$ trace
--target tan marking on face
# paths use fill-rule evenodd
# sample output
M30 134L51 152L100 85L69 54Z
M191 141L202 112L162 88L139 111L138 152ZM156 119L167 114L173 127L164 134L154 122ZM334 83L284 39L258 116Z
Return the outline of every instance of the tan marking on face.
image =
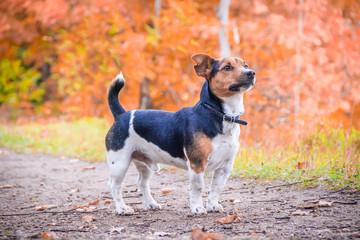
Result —
M202 133L196 133L189 148L187 150L186 148L187 154L187 156L190 162L190 166L193 171L197 173L201 173L204 172L208 161L208 158L213 149L212 148L212 140Z
M213 78L211 79L209 84L211 89L216 96L220 98L226 97L230 97L238 93L237 92L228 90L231 85L239 83L243 79L245 81L246 77L244 73L245 67L244 68L245 62L242 58L227 58L219 59L220 65L219 70ZM232 69L231 71L227 71L223 68L229 65Z

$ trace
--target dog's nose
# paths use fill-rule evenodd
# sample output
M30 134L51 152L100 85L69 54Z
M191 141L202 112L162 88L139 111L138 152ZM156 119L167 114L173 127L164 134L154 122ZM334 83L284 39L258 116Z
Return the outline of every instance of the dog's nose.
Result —
M254 78L255 74L255 71L247 69L244 71L244 74L249 78Z

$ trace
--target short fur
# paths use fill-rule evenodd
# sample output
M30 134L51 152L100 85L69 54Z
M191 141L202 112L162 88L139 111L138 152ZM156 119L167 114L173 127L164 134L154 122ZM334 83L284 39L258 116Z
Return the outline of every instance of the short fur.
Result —
M188 170L190 179L190 209L193 214L202 214L213 211L223 211L222 207L218 202L219 194L231 172L233 163L239 147L238 139L240 132L240 128L236 123L226 122L214 114L202 104L207 104L229 116L237 116L243 113L243 93L251 88L255 83L255 72L248 69L244 60L239 58L225 58L216 60L207 54L196 54L191 57L197 63L194 67L197 75L206 78L201 91L200 100L194 107L184 108L176 112L172 112L153 110L134 110L126 112L118 101L118 94L124 85L125 81L121 73L111 83L108 90L108 103L115 120L113 125L106 135L107 161L110 172L109 186L115 202L118 214L130 214L134 213L133 209L125 204L122 196L121 185L129 166L132 161L139 172L138 184L142 192L145 205L148 209L156 210L162 207L150 196L149 181L154 171L160 170L158 163L171 165ZM204 183L203 177L205 172L214 172L206 208L203 207L202 194Z

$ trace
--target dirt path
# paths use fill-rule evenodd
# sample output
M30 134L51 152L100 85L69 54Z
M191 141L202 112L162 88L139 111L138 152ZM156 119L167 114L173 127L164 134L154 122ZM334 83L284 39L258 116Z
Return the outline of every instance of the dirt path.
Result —
M0 238L7 239L37 237L42 233L54 234L60 238L84 238L101 239L129 237L133 239L189 239L195 226L221 234L227 239L271 238L278 239L298 238L303 239L351 239L360 238L360 193L347 189L330 191L323 188L301 189L294 187L284 187L265 190L272 184L262 185L247 179L229 179L221 198L226 213L212 213L205 216L191 216L188 204L188 181L186 172L178 170L173 171L163 170L152 178L151 186L154 197L164 208L158 212L147 211L142 203L141 195L136 186L137 173L135 167L131 166L124 183L125 201L136 210L136 216L117 216L107 186L108 173L105 163L89 163L75 159L54 157L50 155L34 154L18 154L6 149L0 149ZM236 208L242 217L242 221L223 225L214 221L234 212ZM302 209L298 207L305 205L317 205L309 202L320 200L328 202L334 201L333 206ZM34 208L46 205L56 205L44 211L38 211ZM95 204L78 210L72 208L81 206L92 202ZM292 215L297 211L309 212L303 216ZM230 199L236 199L240 201L231 202ZM206 178L206 187L210 179ZM80 211L93 211L88 213Z

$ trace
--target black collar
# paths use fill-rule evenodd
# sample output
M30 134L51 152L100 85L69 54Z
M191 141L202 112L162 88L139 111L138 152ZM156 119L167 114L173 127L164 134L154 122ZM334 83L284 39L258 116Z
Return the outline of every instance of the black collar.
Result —
M215 115L224 120L222 121L227 121L233 123L235 123L243 125L247 125L247 122L239 119L240 115L235 117L232 117L225 114L218 110L212 106L206 103L203 103L202 101L202 105Z

